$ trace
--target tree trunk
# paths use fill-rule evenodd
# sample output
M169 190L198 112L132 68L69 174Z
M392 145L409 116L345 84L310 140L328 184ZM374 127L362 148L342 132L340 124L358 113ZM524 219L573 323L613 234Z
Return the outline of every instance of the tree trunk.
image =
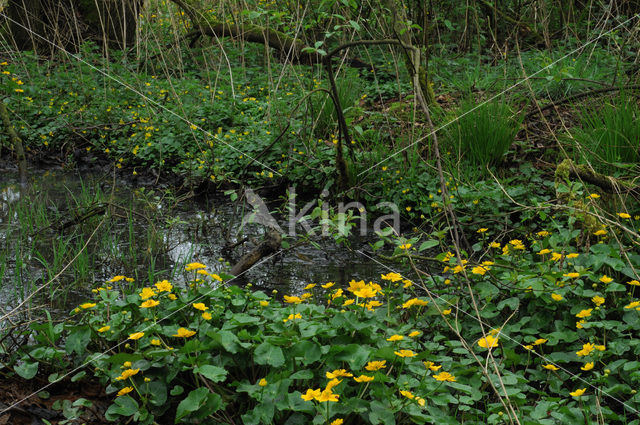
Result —
M123 49L135 42L138 16L145 0L9 0L7 6L7 14L9 18L9 27L17 48L23 50L31 50L42 53L55 50L57 46L76 52L84 41L92 40L104 47Z

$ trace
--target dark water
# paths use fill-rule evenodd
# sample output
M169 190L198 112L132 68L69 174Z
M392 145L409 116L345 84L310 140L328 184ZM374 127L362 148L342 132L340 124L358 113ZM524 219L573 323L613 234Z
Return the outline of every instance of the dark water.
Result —
M259 241L265 230L264 225L242 224L241 219L249 210L247 204L230 201L228 197L221 194L181 200L154 187L114 178L112 175L58 170L31 171L31 190L21 195L16 173L0 170L0 260L4 259L4 270L0 269L0 311L11 307L48 279L43 266L25 246L32 243L43 258L51 258L59 235L48 229L49 237L33 242L32 237L21 236L23 246L17 251L15 241L18 227L14 207L19 202L46 203L46 211L59 211L62 221L78 213L68 206L75 199L88 198L101 191L98 202L113 194L110 202L117 202L116 217L131 214L132 220L113 218L99 229L87 251L89 272L80 273L72 267L51 285L69 285L74 289L64 292L66 304L73 305L89 291L115 275L135 276L138 282L168 279L175 284L182 284L191 276L184 272L184 264L195 261L206 264L210 272L226 272L243 253L255 246L249 241L229 251L224 246L245 239ZM336 244L332 237L295 237L287 240L291 248L250 269L238 284L252 283L255 288L289 294L301 293L306 284L334 282L342 286L352 279L379 280L381 274L390 271L382 265L360 254L358 250L370 251L368 244L377 240L372 237L350 236L349 247ZM78 225L76 246L81 246L96 226L87 225L80 231ZM57 292L47 287L41 301L45 303L44 295L54 298ZM17 264L23 264L17 274Z

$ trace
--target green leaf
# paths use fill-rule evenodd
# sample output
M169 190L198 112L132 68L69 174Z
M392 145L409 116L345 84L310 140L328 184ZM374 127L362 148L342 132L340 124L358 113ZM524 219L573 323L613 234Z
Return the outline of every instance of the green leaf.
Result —
M18 375L27 380L32 379L36 374L38 370L39 362L29 363L31 362L25 362L19 365L15 366L14 365L14 369Z
M390 425L395 424L395 416L393 411L389 407L378 401L372 401L370 405L371 410L369 414L369 419L373 425L381 424Z
M439 241L431 239L421 244L418 250L420 252L434 247L439 245Z
M117 397L114 402L107 410L105 413L105 418L110 421L117 421L121 415L127 417L136 413L139 408L138 403L134 399L127 395L125 396Z
M280 367L284 365L285 360L284 355L281 348L272 345L266 342L264 342L257 347L254 352L254 359L257 364L264 365L268 365L276 367Z
M225 380L227 375L227 371L223 368L218 366L210 365L206 365L195 368L194 372L202 375L208 379L215 383L217 382L221 382Z
M191 391L187 397L180 402L177 408L176 413L175 423L178 423L181 419L190 414L196 411L205 405L209 391L207 387L202 387Z
M74 352L78 354L83 354L90 340L91 334L91 329L87 326L83 326L81 327L77 327L71 331L66 341L65 348L67 354L71 354Z

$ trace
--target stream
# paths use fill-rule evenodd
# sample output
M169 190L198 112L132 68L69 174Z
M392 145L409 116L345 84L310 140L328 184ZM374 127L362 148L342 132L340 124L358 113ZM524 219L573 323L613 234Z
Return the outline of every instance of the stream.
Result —
M232 258L224 259L227 240L233 243L243 239L260 240L265 227L254 224L241 225L240 219L247 211L247 205L240 205L222 194L182 200L176 199L149 185L141 185L105 174L51 169L30 172L30 189L21 201L17 173L0 169L0 313L9 309L57 273L74 256L59 253L71 249L75 254L90 237L92 241L68 269L45 290L36 305L45 304L55 298L59 303L51 308L63 313L90 294L90 289L97 287L115 275L135 276L138 282L168 279L179 286L194 276L184 272L184 265L195 260L206 265L211 273L228 271L232 263L254 245L248 242L232 249ZM300 243L300 238L287 240L293 248L251 268L238 284L251 283L255 288L267 291L277 290L281 294L300 294L307 284L333 282L343 287L352 279L379 281L380 275L389 271L382 265L356 252L360 249L370 252L368 245L376 240L372 232L370 237L350 236L349 247L339 245L330 237L314 237L310 242ZM102 205L109 195L119 203L114 215L123 219L100 224L101 213L90 216L93 210L86 205ZM20 226L30 212L35 223L41 216L55 212L63 222L63 228L59 230L59 223L48 223L44 228L35 226L27 236ZM92 203L87 201L81 212L90 217L77 223L68 218L83 215L68 206L74 202L82 206L82 200L94 196L102 191L102 198ZM27 203L27 213L17 214L16 207L20 202ZM92 235L99 223L101 228Z

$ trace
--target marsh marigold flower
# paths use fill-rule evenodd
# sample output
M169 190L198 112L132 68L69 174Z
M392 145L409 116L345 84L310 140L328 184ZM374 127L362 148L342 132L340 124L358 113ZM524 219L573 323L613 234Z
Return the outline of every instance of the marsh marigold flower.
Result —
M125 380L130 377L135 375L141 370L139 369L127 369L123 371L120 376L117 377L116 380Z
M357 382L359 383L366 382L370 382L374 380L375 379L373 376L361 375L357 377L352 378Z
M386 360L382 360L384 361L369 361L365 367L366 370L371 371L375 371L386 368Z
M551 297L554 301L561 301L563 298L563 296L559 294L555 293L553 293L552 292Z
M413 399L415 398L414 394L409 391L404 390L400 390L401 395L409 399Z
M600 296L594 296L591 300L596 306L600 306L601 305L605 302L605 298Z
M131 392L135 388L127 386L129 387L127 387L122 388L119 392L118 390L117 397L125 395Z
M163 280L156 283L155 284L156 287L159 292L171 292L173 288L172 284L167 280Z
M384 280L388 280L394 282L402 280L402 276L400 274L392 272L389 272L389 273L381 275L381 278Z
M486 337L480 338L477 342L478 346L482 347L483 348L488 348L488 349L496 347L498 344L499 338L492 335L487 335Z
M148 300L143 302L140 306L140 308L151 308L156 306L159 305L159 301L151 299Z
M408 337L414 338L420 335L421 333L422 332L415 330L417 331L413 331L407 335L410 336Z
M580 312L576 314L576 317L583 319L582 318L590 317L593 309L584 309L580 311Z
M187 338L192 336L195 335L196 332L182 327L178 329L176 334L175 334L171 336L182 338Z
M144 336L144 332L138 332L130 334L128 338L132 340L137 340L143 337Z
M621 212L623 213L618 213L619 218L628 219L632 217L627 213Z
M329 379L335 379L339 377L353 377L353 374L348 372L344 369L338 369L331 372L326 372L326 377Z
M301 398L306 401L310 401L317 398L321 396L321 390L319 389L307 389L306 393L301 395Z
M402 340L404 337L405 336L395 334L386 339L388 340L387 341L393 342Z
M107 326L104 326L98 329L98 332L102 333L107 331L110 330L110 326L106 325Z
M541 366L544 368L549 370L556 371L560 369L556 366L552 364L546 364Z
M452 375L448 372L441 372L441 373L434 375L432 377L438 381L442 381L455 382L456 380L455 376Z
M603 236L607 234L607 231L602 229L595 231L594 234L596 236Z
M156 295L156 293L152 288L148 287L144 287L140 293L139 294L142 300L145 300L152 297Z
M600 281L601 282L607 284L613 281L613 279L605 275L604 275L599 279Z
M194 263L190 263L185 266L185 271L191 271L199 269L203 269L206 268L206 265L196 262L192 262Z
M578 389L572 392L570 392L570 395L573 397L577 397L581 396L585 393L586 389L586 387L582 389Z
M84 303L79 306L82 309L88 309L96 306L96 303L92 303L89 302L85 303Z
M594 344L588 343L584 343L582 349L576 352L577 355L581 357L589 355L595 348Z
M628 285L636 286L640 286L640 281L636 280L632 280L626 283L630 284Z
M418 298L408 299L405 303L402 304L402 308L406 309L415 306L426 306L428 303L428 301L422 300Z
M208 312L203 312L201 316L204 320L208 320L207 321L212 319L212 315Z
M258 383L258 384L260 387L264 387L268 385L268 383L266 379L262 378Z
M401 349L403 350L395 351L393 353L400 357L413 357L417 355L417 353L416 353L411 350Z
M331 425L342 425L344 421L342 418L338 418L336 419L329 424Z
M284 300L286 303L299 304L303 301L300 297L284 295Z
M581 370L585 371L589 371L589 370L593 369L594 365L594 362L587 362L583 367L582 365Z
M205 311L209 309L208 308L204 303L194 303L192 304L193 308L194 308L201 311Z

